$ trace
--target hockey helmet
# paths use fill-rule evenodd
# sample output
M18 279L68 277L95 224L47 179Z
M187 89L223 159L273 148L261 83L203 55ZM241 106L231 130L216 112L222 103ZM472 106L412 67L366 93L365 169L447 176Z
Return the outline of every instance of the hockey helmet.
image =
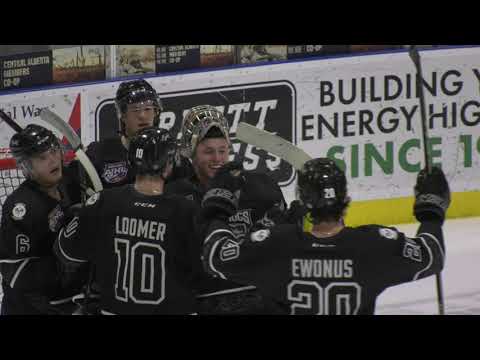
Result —
M218 110L214 107L210 105L202 105L191 108L185 116L183 120L181 131L182 136L180 142L182 155L189 158L193 158L197 146L205 137L212 128L217 128L228 143L231 150L231 144L229 134L229 127L228 122L223 113Z
M346 177L344 173L336 164L333 160L326 158L316 158L306 162L298 174L298 179L296 191L297 199L301 201L308 209L341 208L345 207L348 203Z
M120 123L121 133L125 134L125 125L122 120L122 115L126 113L129 104L139 104L148 102L156 108L153 126L158 126L160 120L159 117L162 107L161 102L154 88L146 81L142 79L137 79L137 80L122 82L117 89L115 101L115 106Z
M42 126L34 124L28 124L22 131L15 134L12 137L9 145L13 156L17 162L20 168L26 177L31 177L32 173L31 163L29 161L31 157L45 152L51 150L61 150L62 148L60 142L53 132Z
M129 164L137 175L161 175L168 164L173 164L176 154L176 142L168 130L155 127L149 127L141 130L132 140L129 147L128 156Z
M60 149L61 147L58 139L53 132L42 126L34 124L30 124L20 132L13 135L10 141L10 147L12 154L17 161L21 162L37 154L42 153L51 149Z

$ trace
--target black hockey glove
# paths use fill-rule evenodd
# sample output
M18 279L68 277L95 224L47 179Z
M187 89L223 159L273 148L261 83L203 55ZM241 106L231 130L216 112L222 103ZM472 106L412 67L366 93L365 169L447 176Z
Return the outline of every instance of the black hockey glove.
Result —
M245 181L243 174L243 167L241 163L237 162L230 162L222 167L209 182L207 189L202 201L202 215L207 218L219 215L228 217L236 213L238 206L238 201L241 187L242 187Z
M75 216L79 216L80 212L83 208L83 204L81 203L77 203L70 206L70 207L65 210L64 216L62 220L61 227L63 227L67 225Z
M291 224L303 224L303 219L306 214L307 214L308 210L299 200L295 200L290 203L290 206L286 212L285 218L285 222Z
M415 216L419 222L430 220L439 220L443 223L445 218L445 214L450 204L450 189L446 178L441 168L436 167L432 167L431 175L427 173L426 169L421 170L418 175L416 184L414 190L415 194L414 213Z

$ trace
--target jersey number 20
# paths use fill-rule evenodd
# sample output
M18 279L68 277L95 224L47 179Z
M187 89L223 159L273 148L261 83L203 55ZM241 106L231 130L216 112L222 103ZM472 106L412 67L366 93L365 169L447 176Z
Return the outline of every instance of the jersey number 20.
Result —
M143 242L139 242L132 246L130 246L131 241L123 239L115 238L115 250L117 257L117 268L115 290L115 298L120 301L126 302L130 301L140 304L159 304L165 297L165 255L164 251L160 245Z
M316 281L292 280L288 286L287 291L288 300L292 302L291 309L291 315L353 315L357 314L361 303L361 288L357 283L341 282L333 282L323 288Z

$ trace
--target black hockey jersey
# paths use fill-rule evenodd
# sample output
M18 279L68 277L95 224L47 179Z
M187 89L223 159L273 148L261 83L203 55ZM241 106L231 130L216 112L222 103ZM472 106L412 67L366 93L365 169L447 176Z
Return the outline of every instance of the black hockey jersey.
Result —
M229 223L239 237L249 232L254 225L265 227L273 226L275 220L269 218L269 214L273 213L271 210L276 207L280 212L286 210L286 203L281 190L277 183L272 180L267 174L259 172L244 172L245 178L245 183L241 190L238 207L238 212L229 219ZM179 195L193 201L199 206L205 193L205 189L198 181L195 175L168 183L164 192Z
M122 143L120 137L112 137L97 142L93 142L87 147L86 154L92 162L97 171L105 189L121 186L128 184L133 184L135 180L135 175L133 171L128 165L128 152ZM166 180L169 182L191 175L193 172L191 164L187 158L181 157L179 165L174 167L172 175Z
M193 204L180 197L167 195L147 196L136 191L132 184L126 186L108 189L89 198L79 216L74 218L61 232L58 242L59 252L63 260L82 263L88 261L95 266L99 285L101 290L100 301L102 313L107 314L189 314L195 312L193 285L201 268L199 243L193 230L194 213Z
M338 234L329 238L320 239L302 231L297 225L283 225L251 233L243 242L239 242L227 224L215 219L210 225L204 249L204 266L211 273L221 278L233 280L239 283L254 284L263 293L276 299L287 306L292 314L325 315L374 314L376 298L388 287L402 283L417 280L440 272L444 262L444 247L441 223L429 222L421 223L416 238L409 238L395 229L373 225L354 228L346 227Z
M266 173L252 172L245 172L246 181L240 193L239 206L238 212L229 219L229 225L236 236L240 238L253 229L266 228L274 225L275 221L268 215L273 213L275 209L282 213L286 206L282 191L277 184ZM208 314L215 308L214 313L264 313L265 307L272 308L269 300L263 299L252 284L239 284L229 280L215 279L208 276L203 278L198 290L199 296L205 304ZM166 192L180 195L196 203L198 210L205 191L195 176L167 184ZM197 232L202 233L201 226L197 226ZM240 292L244 295L234 295ZM218 295L224 296L222 300Z
M57 260L53 253L53 243L65 219L67 209L79 200L69 192L71 181L65 173L59 188L62 198L61 202L52 198L38 188L35 182L27 179L13 192L8 196L2 209L2 218L0 230L0 268L3 278L4 295L2 313L13 314L28 314L57 313L51 306L50 302L57 303L78 292L79 288L62 289L61 275Z

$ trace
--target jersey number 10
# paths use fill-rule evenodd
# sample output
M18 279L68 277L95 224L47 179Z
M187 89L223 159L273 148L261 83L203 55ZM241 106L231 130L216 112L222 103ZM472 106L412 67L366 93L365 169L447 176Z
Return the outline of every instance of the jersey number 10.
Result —
M129 301L140 304L150 304L155 305L160 303L165 298L165 253L160 245L143 242L138 242L134 245L130 246L131 241L123 239L115 238L115 250L117 257L117 268L115 290L115 298L120 301L127 302Z

